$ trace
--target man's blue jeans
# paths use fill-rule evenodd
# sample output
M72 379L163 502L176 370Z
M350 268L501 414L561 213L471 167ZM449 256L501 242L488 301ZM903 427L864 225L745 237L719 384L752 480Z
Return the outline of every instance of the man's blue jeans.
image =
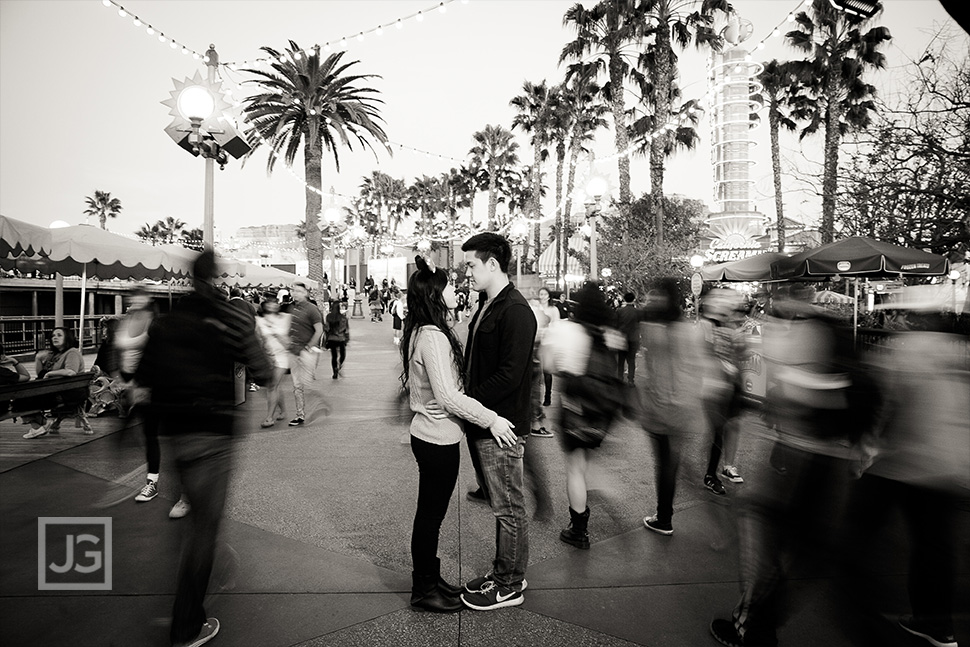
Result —
M476 439L475 444L480 460L492 511L496 518L496 550L492 571L494 581L500 586L520 590L528 562L529 545L528 532L528 518L526 513L523 472L523 460L525 449L525 437L519 437L515 447L499 447L493 437L485 439Z

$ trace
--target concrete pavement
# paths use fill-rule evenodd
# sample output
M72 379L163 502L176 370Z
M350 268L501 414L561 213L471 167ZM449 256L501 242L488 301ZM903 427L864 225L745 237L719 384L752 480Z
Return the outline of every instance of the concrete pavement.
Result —
M591 550L582 552L558 541L558 532L568 521L563 460L557 439L531 438L528 445L545 465L556 514L552 520L532 520L529 586L523 606L486 613L468 611L446 616L411 612L408 603L410 580L409 536L416 495L417 471L406 439L410 415L398 403L400 364L390 324L354 319L343 377L331 380L328 353L323 353L304 428L259 428L265 409L262 393L251 393L239 410L241 428L221 550L206 611L221 620L222 632L209 644L229 646L418 645L592 645L715 646L707 630L711 618L729 614L738 594L737 542L731 496L750 484L728 485L729 497L714 497L701 486L707 439L691 437L678 487L673 537L662 537L643 529L641 517L654 511L653 458L646 436L629 420L619 425L595 457L590 476ZM135 503L133 497L144 482L144 453L139 425L108 416L92 420L95 436L83 436L65 420L60 435L23 441L21 424L0 422L0 645L166 645L182 522L168 520L168 509L178 498L178 485L164 438L161 495L149 503ZM110 517L112 524L112 587L104 591L38 590L38 517ZM780 645L920 645L887 622L861 638L846 619L846 607L832 569L821 563L796 568L791 585L792 615L779 633ZM460 582L488 571L494 550L494 519L488 509L463 497L475 480L465 453L458 488L442 530L440 549L444 577ZM907 613L903 532L894 526L883 535L880 593L886 615ZM767 458L752 418L740 449L740 468ZM961 643L970 645L970 625L964 607L957 626ZM966 602L969 551L963 552L961 604ZM288 413L293 412L288 377L283 379Z

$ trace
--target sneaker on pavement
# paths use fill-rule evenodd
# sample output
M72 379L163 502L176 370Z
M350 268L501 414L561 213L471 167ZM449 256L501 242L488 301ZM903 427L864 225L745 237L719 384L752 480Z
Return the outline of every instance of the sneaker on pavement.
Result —
M25 439L31 439L39 437L46 435L49 431L48 427L43 426L31 430L21 436Z
M211 617L203 624L198 636L191 641L174 645L173 647L198 647L210 641L219 632L220 624L216 618Z
M190 511L191 507L187 500L183 497L176 502L169 513L169 519L179 519L185 517Z
M290 421L289 421L288 425L292 427L299 426L303 425L305 421L304 418L300 417L295 417L295 418Z
M669 536L673 534L672 524L668 522L665 524L659 521L656 515L643 518L643 522L646 528L662 535Z
M898 624L906 631L925 640L936 647L959 647L954 635L934 631L930 628L922 624L910 615L899 619Z
M544 427L540 427L539 429L532 430L530 435L536 437L549 438L554 436L553 432L549 431Z
M479 611L486 611L520 605L524 602L524 597L521 591L499 586L493 581L489 581L479 592L466 592L461 594L460 598L467 607Z
M704 478L704 487L715 494L715 495L722 496L726 494L726 490L720 480L716 476L706 475Z
M485 575L471 580L464 585L464 591L470 593L479 593L483 592L488 584L494 583L493 574L490 572ZM526 579L522 579L520 592L526 590L528 583Z
M149 479L146 484L139 493L135 497L135 502L146 502L151 500L158 495L157 483L154 481Z
M740 475L736 467L732 466L725 466L721 474L724 478L733 483L743 483L743 479Z

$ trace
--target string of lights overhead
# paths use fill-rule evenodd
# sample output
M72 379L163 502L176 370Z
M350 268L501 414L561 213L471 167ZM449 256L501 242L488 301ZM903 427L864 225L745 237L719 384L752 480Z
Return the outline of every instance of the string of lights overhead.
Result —
M155 36L161 44L168 44L171 49L179 51L184 55L191 55L194 60L201 60L208 63L208 56L183 44L179 41L171 37L148 21L141 18L137 15L129 12L120 4L111 0L102 0L102 5L108 8L116 8L119 16L124 19L130 18L134 26L139 29L144 28L149 36Z

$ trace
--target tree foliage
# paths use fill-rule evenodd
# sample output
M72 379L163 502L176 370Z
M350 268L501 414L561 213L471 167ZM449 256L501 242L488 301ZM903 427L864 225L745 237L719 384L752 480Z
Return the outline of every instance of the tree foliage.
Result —
M663 244L656 241L655 220L657 201L652 195L646 194L629 205L628 216L606 214L600 218L597 242L598 263L603 268L609 268L612 272L611 281L625 291L629 290L642 297L655 279L665 276L674 276L686 280L690 275L689 257L698 246L699 224L707 210L702 201L677 197L663 197L665 218L665 236Z
M908 67L908 81L896 96L881 103L878 116L863 137L842 173L836 222L841 234L867 236L907 246L925 248L940 254L957 253L961 257L970 247L970 59L965 38L955 44L949 34L940 31L932 40L919 61L913 61Z
M94 196L89 196L84 199L87 206L83 213L87 216L93 216L98 218L100 227L106 229L107 218L111 217L113 218L118 216L122 210L122 206L120 200L111 196L110 192L95 190Z

